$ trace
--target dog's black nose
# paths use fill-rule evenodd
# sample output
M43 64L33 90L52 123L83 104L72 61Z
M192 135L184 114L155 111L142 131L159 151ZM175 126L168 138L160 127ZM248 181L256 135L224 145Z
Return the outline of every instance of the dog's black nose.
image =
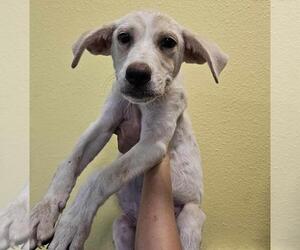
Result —
M151 71L150 67L146 64L144 63L136 62L131 64L127 67L126 74L126 80L131 84L135 86L139 86L144 85L150 81L151 79Z

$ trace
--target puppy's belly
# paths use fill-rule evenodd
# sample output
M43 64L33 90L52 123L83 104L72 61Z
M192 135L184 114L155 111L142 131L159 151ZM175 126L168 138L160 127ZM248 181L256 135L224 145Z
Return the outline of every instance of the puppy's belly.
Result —
M175 201L180 204L185 204L191 202L200 203L202 198L203 190L202 170L201 165L201 161L199 153L198 148L194 148L190 147L190 150L181 150L188 145L186 144L181 144L175 148L171 148L169 153L170 157L171 171L172 186L173 196Z
M174 156L174 152L170 152L172 186L175 211L175 216L177 217L181 211L184 205L189 202L200 202L200 194L199 183L197 184L191 179L195 179L195 171L191 171L191 167L178 162L177 162L175 167L174 160L176 160L171 158ZM126 185L121 188L117 195L120 206L124 214L125 214L131 219L133 223L136 223L140 203L143 184L143 175L142 175L135 178ZM181 168L178 172L178 164L182 164ZM188 168L184 170L183 168ZM189 175L194 175L193 177Z

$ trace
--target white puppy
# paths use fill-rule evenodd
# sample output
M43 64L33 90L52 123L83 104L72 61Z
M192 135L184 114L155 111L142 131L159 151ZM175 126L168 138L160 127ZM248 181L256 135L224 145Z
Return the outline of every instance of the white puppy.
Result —
M142 173L159 163L168 151L170 156L173 194L177 213L177 222L183 249L188 250L198 249L201 241L201 230L205 217L199 206L203 192L201 161L197 144L186 111L187 102L179 74L182 62L203 64L207 63L216 82L227 61L227 57L216 45L197 37L163 14L151 12L134 12L110 24L82 35L73 47L74 58L72 68L77 65L85 49L95 55L112 55L116 78L111 93L104 107L102 116L87 129L71 154L59 167L43 200L36 205L31 214L31 249L46 242L54 235L49 250L82 249L89 234L93 219L98 209L109 196L117 192L124 215L115 221L113 235L116 249L134 249L134 231L142 183ZM122 122L127 110L134 106L141 112L141 128L139 141L127 152L119 157L108 166L94 174L81 189L75 201L62 215L54 231L54 225L65 205L78 176L102 149Z

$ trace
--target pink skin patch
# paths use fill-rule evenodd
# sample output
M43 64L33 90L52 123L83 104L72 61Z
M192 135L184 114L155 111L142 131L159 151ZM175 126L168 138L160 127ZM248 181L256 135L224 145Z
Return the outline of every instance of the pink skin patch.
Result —
M129 103L127 107L124 109L123 118L123 119L120 124L117 128L114 133L117 135L118 144L118 148L120 152L124 154L128 151L139 141L141 128L141 113L137 106L134 104Z

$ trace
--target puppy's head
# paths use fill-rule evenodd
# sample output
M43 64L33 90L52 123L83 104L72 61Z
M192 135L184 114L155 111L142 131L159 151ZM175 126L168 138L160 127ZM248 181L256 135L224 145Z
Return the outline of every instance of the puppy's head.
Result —
M218 83L218 76L227 63L227 55L221 52L219 48L214 44L197 37L178 24L172 19L159 13L149 12L134 12L113 23L83 34L73 46L73 50L74 58L72 63L72 67L76 67L85 48L94 55L112 55L117 80L121 92L130 102L148 102L165 93L167 87L172 84L173 79L177 76L182 62L202 64L207 62L214 78Z

